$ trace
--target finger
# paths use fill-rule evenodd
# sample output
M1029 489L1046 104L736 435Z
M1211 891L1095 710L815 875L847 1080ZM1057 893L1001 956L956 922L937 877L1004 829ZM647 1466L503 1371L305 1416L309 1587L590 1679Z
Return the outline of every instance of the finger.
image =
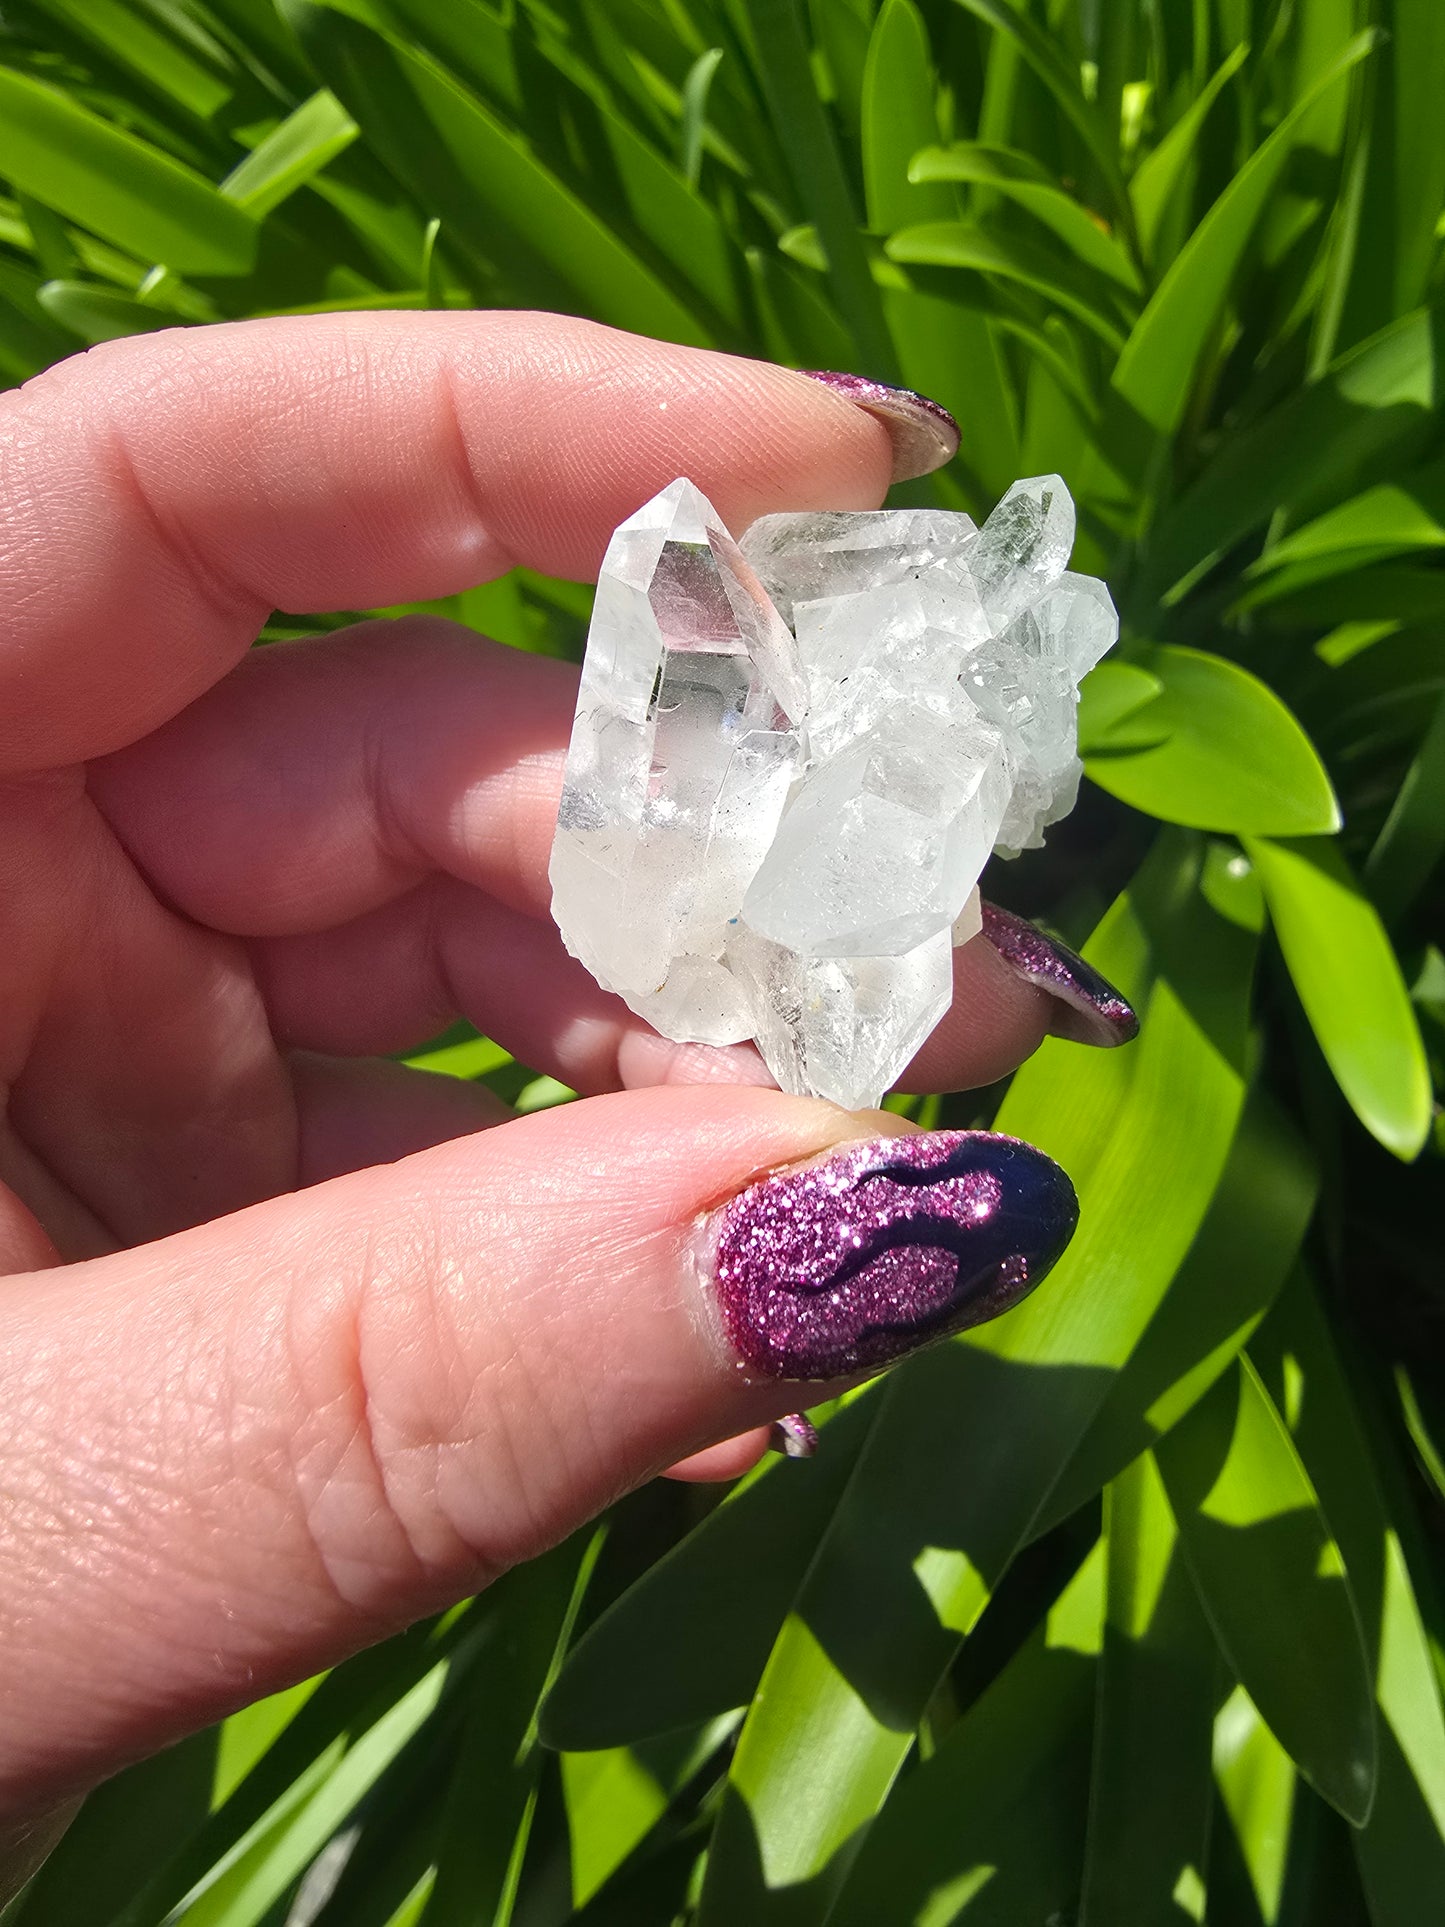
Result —
M131 855L167 899L200 922L248 935L322 931L318 939L255 946L275 1022L290 1042L328 1052L382 1053L412 1048L463 1014L527 1062L586 1092L716 1075L757 1082L757 1056L669 1046L606 994L567 956L551 925L547 864L575 698L574 670L499 646L434 618L359 625L337 636L256 653L167 727L91 768L91 790ZM1033 1052L1049 1023L1046 996L976 941L956 954L954 1010L909 1073L904 1088L955 1089L993 1081ZM477 889L417 880L440 871Z
M509 1120L515 1113L485 1085L376 1058L337 1059L310 1052L293 1052L289 1058L298 1122L298 1183L310 1186L343 1174L385 1164Z
M159 333L104 345L38 376L0 406L0 769L29 769L87 758L135 740L197 696L241 657L268 611L376 606L452 593L523 562L554 575L592 576L615 524L679 474L691 475L735 527L772 508L875 506L892 475L892 441L884 422L822 383L769 365L638 338L569 317L502 312L469 314L378 313L282 318Z
M436 617L357 624L337 634L252 652L223 681L143 741L90 765L89 788L128 851L163 896L199 923L245 936L325 929L386 902L436 871L456 876L535 916L548 913L547 866L577 692L576 669L505 647Z
M683 1483L716 1483L729 1482L742 1476L756 1465L769 1449L772 1427L762 1426L691 1455L667 1468L664 1476Z
M837 1385L958 1324L1003 1309L1041 1276L1071 1234L1076 1207L1066 1179L1045 1157L1008 1139L919 1135L854 1150L739 1192L757 1177L899 1122L763 1092L686 1090L635 1094L560 1108L262 1204L147 1247L11 1281L0 1301L7 1383L0 1409L0 1602L8 1666L0 1683L0 1809L44 1808L120 1763L467 1593L558 1539L638 1481L714 1441L747 1432L799 1403L785 1372ZM857 1258L864 1230L883 1239L872 1264Z
M249 948L275 1032L291 1044L341 1054L395 1053L414 1048L462 1016L525 1063L589 1095L665 1083L771 1082L752 1045L720 1049L665 1040L567 954L555 926L512 910L454 880L442 877L336 931L259 941ZM904 1091L976 1088L1008 1073L1037 1048L1051 1023L1051 999L1011 970L986 941L977 938L954 952L954 1004L898 1084Z

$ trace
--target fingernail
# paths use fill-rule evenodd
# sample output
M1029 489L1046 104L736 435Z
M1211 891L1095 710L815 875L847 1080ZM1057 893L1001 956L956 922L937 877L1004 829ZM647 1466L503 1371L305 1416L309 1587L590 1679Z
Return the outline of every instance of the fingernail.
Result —
M983 1132L940 1132L885 1138L846 1146L822 1163L773 1174L733 1198L713 1220L704 1255L727 1335L746 1370L773 1379L823 1380L870 1372L928 1343L994 1317L1018 1302L1047 1274L1072 1237L1079 1209L1067 1174L1042 1152L1016 1139Z
M811 378L823 384L879 420L889 432L894 451L893 482L899 482L928 474L944 466L958 451L961 432L953 416L938 403L911 390L885 385L847 372L801 370Z
M1055 1036L1094 1046L1113 1047L1135 1039L1140 1027L1136 1012L1118 990L1080 956L1026 920L985 901L981 904L983 936L1017 975L1046 991L1056 1002L1050 1031Z
M811 1458L816 1454L819 1442L819 1433L804 1413L792 1413L774 1421L770 1429L769 1449L782 1456L796 1459Z

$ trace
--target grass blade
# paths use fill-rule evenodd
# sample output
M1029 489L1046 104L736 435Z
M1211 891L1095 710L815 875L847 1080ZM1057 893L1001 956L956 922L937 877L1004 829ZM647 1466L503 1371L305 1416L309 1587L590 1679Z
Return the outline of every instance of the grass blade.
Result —
M334 95L323 89L314 94L269 134L250 153L220 184L220 192L260 219L315 176L358 137L359 129Z
M1068 259L1022 236L993 232L973 222L951 221L922 224L900 230L889 237L884 247L889 259L902 263L969 270L1017 282L1040 294L1077 319L1110 348L1119 348L1124 338L1119 324L1102 298L1096 277Z
M1200 138L1212 107L1226 85L1247 59L1250 50L1247 42L1240 41L1227 56L1167 134L1139 165L1130 181L1129 190L1137 224L1141 249L1146 259L1157 266L1160 256L1160 240L1163 226L1193 169Z
M796 0L741 0L755 41L760 83L779 145L787 159L805 213L816 227L828 261L828 272L842 317L851 330L868 373L882 380L897 379L896 357L859 231L858 220L832 130L813 84L810 63Z
M236 275L248 273L256 258L257 232L253 218L198 174L156 147L99 117L59 90L22 74L0 67L0 174L66 216L143 260L161 263L181 274Z
M1298 131L1320 97L1373 49L1377 38L1372 32L1359 35L1255 152L1210 209L1171 266L1129 337L1113 376L1114 392L1137 418L1160 435L1172 435L1182 421L1205 346L1222 313L1241 261L1293 149Z

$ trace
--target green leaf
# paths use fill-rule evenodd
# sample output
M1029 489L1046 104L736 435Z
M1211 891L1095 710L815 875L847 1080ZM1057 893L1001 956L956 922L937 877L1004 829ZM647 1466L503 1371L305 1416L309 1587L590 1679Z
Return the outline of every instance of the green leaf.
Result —
M1439 259L1439 219L1445 199L1445 141L1440 122L1438 78L1445 67L1445 13L1431 0L1396 0L1391 10L1390 64L1393 87L1393 153L1389 156L1394 235L1394 304L1404 309L1422 298Z
M1227 1370L1279 1292L1298 1253L1315 1206L1319 1177L1296 1129L1265 1091L1255 1090L1248 1101L1222 1177L1203 1224L1167 1292L1030 1528L1040 1537L1088 1501L1183 1417Z
M1319 503L1336 497L1363 463L1398 460L1401 451L1417 447L1430 430L1441 389L1440 318L1423 309L1403 318L1338 360L1320 382L1295 393L1256 422L1225 436L1211 463L1151 530L1142 575L1130 603L1143 609L1277 514L1281 504Z
M708 94L718 66L724 57L723 48L712 47L700 54L689 70L682 92L681 155L683 174L689 185L695 188L700 180Z
M309 181L358 137L359 129L335 96L323 88L313 95L266 136L220 185L220 191L259 219Z
M1434 463L1396 482L1377 485L1283 537L1247 572L1252 575L1290 565L1297 581L1308 580L1311 573L1324 575L1413 550L1445 547L1445 463Z
M255 1702L225 1720L219 1728L211 1808L220 1808L252 1770L323 1681L325 1675L319 1675Z
M879 235L915 223L949 219L958 211L948 188L913 185L909 163L915 148L937 138L937 81L932 67L927 29L913 0L884 0L869 41L862 96L862 156L869 228Z
M600 318L639 332L703 345L709 336L698 320L607 226L540 162L527 143L429 56L392 44L328 4L283 0L284 10L331 87L361 127L368 142L444 223L448 237L484 263L505 247L526 275L529 263L539 295L569 290Z
M1216 1648L1178 1545L1177 1527L1153 1455L1146 1453L1111 1483L1104 1508L1107 1563L1105 1632L1099 1672L1081 1927L1151 1927L1188 1918L1175 1896L1203 1896L1212 1791L1210 1753L1215 1702Z
M44 9L170 101L201 120L211 119L226 105L242 76L231 67L220 44L192 18L186 21L189 32L179 31L176 19L148 17L146 9L120 0L43 0Z
M1280 1921L1295 1804L1297 1775L1293 1762L1260 1716L1242 1685L1235 1690L1216 1717L1212 1764L1226 1818L1231 1827L1243 1859L1260 1918L1271 1927Z
M495 1927L508 1927L535 1804L541 1763L535 1722L541 1698L567 1647L572 1626L601 1545L601 1534L583 1530L543 1557L510 1571L490 1590L491 1636L472 1663L465 1683L468 1711L437 1840L437 1877L422 1917L426 1927L469 1927L480 1918Z
M1326 629L1332 632L1349 624L1358 628L1379 627L1382 633L1392 633L1405 623L1431 621L1445 615L1445 569L1389 565L1360 569L1322 585L1303 586L1297 593L1275 600L1269 608L1267 620L1271 629ZM1315 651L1325 661L1343 660L1357 651L1348 648L1339 659L1320 642Z
M1185 1256L1219 1180L1242 1102L1245 1009L1253 938L1209 910L1196 891L1200 855L1187 837L1167 837L1085 953L1142 1010L1141 1040L1127 1051L1075 1053L1050 1043L1017 1075L996 1125L1045 1149L1068 1169L1081 1199L1080 1230L1048 1286L1003 1319L916 1359L891 1377L874 1430L771 1658L741 1737L708 1871L707 1903L722 1918L764 1920L769 1897L794 1921L811 1921L846 1864L848 1841L885 1799L940 1674L973 1624Z
M1383 1145L1405 1160L1417 1155L1429 1134L1431 1112L1429 1071L1416 1019L1395 955L1376 911L1360 891L1341 853L1331 842L1305 838L1286 842L1247 839L1246 849L1258 873L1291 978L1327 1062L1357 1117Z
M1380 1765L1378 1794L1368 1824L1354 1839L1373 1919L1387 1927L1434 1920L1445 1908L1445 1717L1440 1684L1401 1540L1375 1470L1375 1451L1315 1287L1301 1270L1251 1345L1251 1354L1286 1421L1344 1555L1359 1606L1379 1711Z
M873 1927L904 1920L925 1927L1009 1927L1070 1917L1079 1887L1089 1772L1091 1708L1103 1610L1104 1547L1097 1545L1048 1612L1043 1625L925 1762L900 1784L871 1829L829 1918L829 1927Z
M478 1037L409 1057L405 1061L413 1068L469 1079L481 1079L513 1063L510 1053L487 1038Z
M1121 734L1090 734L1087 768L1091 780L1133 807L1170 821L1220 832L1283 835L1331 834L1341 819L1330 781L1311 743L1292 713L1264 683L1226 658L1174 645L1159 645L1145 656L1147 667L1164 685L1158 697L1125 713Z
M329 1673L254 1764L246 1776L198 1831L172 1838L169 1854L159 1855L142 1889L114 1920L113 1927L152 1927L169 1917L188 1891L197 1891L221 1869L233 1865L247 1844L279 1829L291 1812L297 1789L310 1790L422 1682L432 1680L440 1663L487 1635L489 1613L484 1604L450 1615L438 1624L419 1624L404 1634L353 1658Z
M776 137L793 177L806 217L816 226L829 264L829 274L840 314L851 331L870 374L887 381L896 373L894 350L883 319L877 291L860 235L856 213L831 126L816 92L796 0L740 0L755 41L759 76Z
M1136 218L1141 248L1148 260L1156 260L1162 225L1192 168L1207 116L1225 86L1243 64L1250 52L1248 42L1241 41L1228 53L1204 88L1198 93L1158 145L1141 162L1128 183Z
M1086 756L1096 747L1117 739L1122 726L1164 691L1163 679L1148 670L1121 657L1108 657L1088 673L1080 687L1078 734L1080 753Z
M109 1923L145 1882L156 1862L174 1851L175 1843L205 1820L217 1750L215 1730L193 1736L151 1759L130 1767L91 1793L63 1838L63 1850L51 1856L4 1915L7 1927L77 1927L77 1923Z
M73 348L73 339L56 326L37 300L42 278L0 254L0 377L21 382Z
M1297 133L1316 101L1374 48L1376 35L1371 32L1360 34L1240 169L1175 259L1129 337L1113 375L1113 389L1135 415L1162 435L1172 434L1182 420L1205 345L1224 308L1238 268L1294 148Z
M1017 282L1042 294L1084 324L1107 345L1116 349L1123 340L1121 329L1102 299L1097 278L1081 266L1022 236L995 232L966 221L947 221L921 224L892 233L884 245L888 258L901 263L965 269Z
M69 218L146 261L160 262L181 274L238 275L248 272L255 261L257 234L253 218L195 172L148 143L100 118L52 86L0 67L0 174Z
M181 1903L187 1927L259 1927L275 1904L350 1815L438 1705L445 1679L446 1663L438 1665L396 1703L348 1750L339 1743L294 1785L256 1830L240 1842L233 1855L214 1869Z
M959 4L993 27L998 35L1012 43L1046 87L1082 139L1109 192L1117 220L1123 225L1127 236L1132 228L1132 209L1117 158L1117 128L1110 128L1082 92L1080 72L1065 57L1056 37L1043 31L1029 16L1005 0L957 0Z
M1385 917L1392 920L1417 897L1445 851L1445 697L1437 700L1433 716L1365 865L1364 880L1369 893Z
M83 341L93 343L140 334L177 325L179 317L171 311L94 284L76 281L55 280L44 283L37 291L37 301L46 314Z
M748 1703L784 1618L844 1487L880 1403L875 1393L847 1404L822 1428L819 1452L808 1461L768 1464L654 1565L586 1631L569 1655L543 1709L542 1730L548 1745L569 1749L609 1748L697 1724Z
M733 1712L717 1718L699 1730L686 1729L634 1745L591 1752L564 1752L561 1763L571 1854L573 1907L581 1910L660 1820L673 1798L730 1737L741 1717Z
M1273 1733L1315 1788L1356 1826L1365 1823L1373 1799L1376 1763L1373 1687L1360 1620L1342 1556L1285 1425L1253 1367L1245 1359L1224 1379L1155 1450L1202 1606L1231 1665Z
M1143 286L1136 266L1096 215L1050 179L1032 158L1013 150L966 141L946 147L925 148L914 156L908 178L922 183L951 181L988 185L1035 216L1054 233L1085 267L1102 274L1133 293Z

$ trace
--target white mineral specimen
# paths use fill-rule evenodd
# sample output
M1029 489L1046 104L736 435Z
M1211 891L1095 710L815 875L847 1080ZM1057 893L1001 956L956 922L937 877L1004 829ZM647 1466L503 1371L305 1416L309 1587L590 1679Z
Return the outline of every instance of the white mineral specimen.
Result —
M569 951L666 1037L721 1045L753 1037L780 1086L855 1107L877 1104L950 1005L952 948L978 931L977 880L990 854L1039 846L1044 828L1072 808L1080 774L1076 745L1077 683L1116 639L1118 618L1102 583L1064 571L1074 537L1074 506L1058 476L1018 481L979 530L968 516L933 509L764 516L737 544L691 482L677 480L617 529L604 560L588 642L551 863L554 914Z

